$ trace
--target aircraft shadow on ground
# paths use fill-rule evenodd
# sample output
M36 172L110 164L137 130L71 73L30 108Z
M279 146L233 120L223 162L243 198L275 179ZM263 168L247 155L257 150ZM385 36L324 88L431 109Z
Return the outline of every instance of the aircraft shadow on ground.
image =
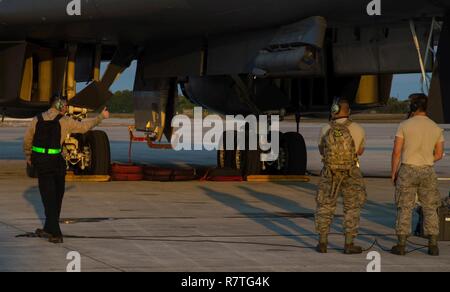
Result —
M312 248L311 239L316 240L317 236L314 230L310 230L300 225L290 218L281 216L279 217L273 216L274 213L261 208L253 206L242 198L205 187L201 187L207 196L221 203L234 209L248 218L281 236L294 240L300 244ZM314 215L315 211L304 207L298 202L268 193L259 192L245 186L241 186L240 189L246 192L250 196L256 199L286 211L289 214L293 214L295 219L295 214L310 214ZM368 201L362 213L362 217L368 221L390 228L394 227L396 212L394 204L380 204L372 201ZM361 226L360 231L361 234L358 239L368 244L373 244L375 239L390 243L396 243L395 237L391 234L383 234L370 228ZM332 234L343 234L343 220L342 216L335 216L332 227ZM314 190L317 188L312 184L306 184L306 189ZM314 224L314 216L301 217L307 219ZM342 248L342 246L331 245L332 248ZM253 216L258 213L261 216ZM299 234L305 236L298 236Z
M274 213L261 208L257 207L251 205L243 199L236 196L214 190L207 187L200 186L207 196L235 210L246 217L270 230L276 234L293 240L305 247L314 248L316 246L311 244L311 240L305 240L305 238L314 238L315 236L313 232L298 225L290 219L280 216L274 216ZM304 237L299 237L297 233L307 235ZM297 209L298 213L306 210L304 209Z
M396 207L394 202L390 203L379 203L372 200L367 200L364 206L362 214L362 218L374 223L390 228L395 228L396 212ZM301 193L312 196L315 198L317 190L317 186L311 183L276 183L282 186L288 187L297 192L303 192Z
M362 218L374 223L390 228L394 227L396 213L392 209L393 204L380 204L370 201L368 201L362 211ZM272 194L267 194L256 192L248 188L245 188L250 196L252 195L261 200L290 212L295 213L303 209L315 214L315 210L306 209L302 207L298 202L280 197ZM394 242L390 237L363 226L361 226L360 229L361 234L370 234L381 239ZM344 232L343 227L343 220L342 216L335 216L331 227L332 231L343 234ZM302 188L316 191L317 187L314 185L309 183L303 184L302 182ZM359 239L369 243L373 243L374 238L370 236L360 236ZM386 218L391 218L394 223L389 222ZM310 221L314 221L313 217Z
M371 200L367 200L361 214L361 218L367 221L390 229L392 234L386 234L364 227L364 221L360 228L361 235L357 238L368 243L372 243L375 238L392 244L396 243L395 228L397 212L396 206L394 202L390 203L381 203ZM297 192L315 197L317 190L317 185L310 183L301 183L284 182L280 183L275 183L281 186L288 187ZM344 231L342 227L343 221L343 217L339 216L334 218L332 226L332 230L339 233L343 233ZM415 228L418 222L418 215L414 213L412 226Z

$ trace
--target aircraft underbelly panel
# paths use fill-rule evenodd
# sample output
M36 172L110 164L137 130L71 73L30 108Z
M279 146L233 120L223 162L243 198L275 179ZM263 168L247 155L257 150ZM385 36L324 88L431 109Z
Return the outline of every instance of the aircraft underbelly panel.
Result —
M413 73L421 71L418 53L413 40L413 36L408 22L404 24L393 26L383 26L362 28L357 34L354 28L338 28L335 35L336 40L333 46L333 51L334 71L338 74L370 74L397 73ZM426 49L429 36L429 28L430 24L423 24L415 26L417 32L420 48L423 56ZM432 61L427 64L427 71L433 71L433 63ZM430 51L429 61L433 59Z
M129 41L140 43L156 40L168 40L236 32L249 30L275 28L316 15L324 16L331 26L343 24L366 25L375 22L366 13L366 5L371 1L351 0L216 0L100 0L81 1L81 15L71 16L67 15L67 6L72 0L1 0L0 5L0 39L22 39L27 38L47 40L54 39L71 39L92 41L102 39L110 42ZM448 5L447 1L397 0L383 2L383 16L377 18L377 22L387 23L415 17L441 15Z

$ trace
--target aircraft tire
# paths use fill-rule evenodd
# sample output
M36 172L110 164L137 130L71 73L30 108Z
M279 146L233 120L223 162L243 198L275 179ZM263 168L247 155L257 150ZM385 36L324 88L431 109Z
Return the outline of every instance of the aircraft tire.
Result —
M108 137L106 133L102 131L89 131L85 136L85 145L89 146L91 151L91 164L87 172L90 175L108 175L109 173L111 162L110 146Z
M237 169L238 167L236 159L237 155L237 151L235 150L226 150L226 142L227 132L224 132L222 138L221 142L224 150L218 150L217 153L217 162L218 168L226 168ZM236 149L237 148L236 133L235 134L235 145L234 149Z
M265 166L264 174L275 175L280 175L281 173L280 169L281 167L279 165L280 161L273 161L275 162L267 163ZM283 139L283 133L279 132L278 134L279 140L279 146L280 148L282 147ZM280 152L283 150L281 149L280 149ZM281 155L281 153L279 154Z
M243 153L242 162L242 166L243 176L246 177L250 175L257 175L261 174L262 170L261 155L261 151L259 150L248 150Z
M285 150L286 160L283 169L283 174L288 175L305 175L307 168L307 150L305 140L301 134L294 132L283 133L281 140L281 146Z

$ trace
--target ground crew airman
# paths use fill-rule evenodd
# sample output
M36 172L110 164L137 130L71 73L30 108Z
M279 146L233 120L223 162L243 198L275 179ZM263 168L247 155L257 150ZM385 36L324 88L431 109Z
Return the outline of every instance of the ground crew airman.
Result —
M28 165L32 166L36 169L38 176L39 188L45 211L46 220L43 229L36 229L36 235L43 238L47 238L51 243L63 243L63 236L59 224L60 217L65 187L66 164L62 154L62 145L68 134L73 134L78 133L83 134L101 123L105 119L109 118L109 112L105 109L98 117L80 122L65 116L67 109L67 101L64 97L54 96L51 101L52 107L46 112L34 118L26 133L24 140L24 151L26 159Z
M316 229L320 236L319 244L316 250L321 253L327 253L328 241L328 236L337 205L338 198L342 193L344 202L345 251L344 249L345 254L358 254L362 253L362 248L353 244L357 235L359 227L361 210L365 202L367 197L364 180L359 167L358 156L363 155L365 144L365 131L361 126L350 120L350 105L348 101L343 99L336 99L332 107L332 121L322 129L320 138L319 147L320 152L323 158L324 166L322 172L317 195Z
M392 253L398 255L405 255L407 240L411 233L412 214L417 202L417 196L423 210L425 235L429 236L429 254L433 256L439 256L438 240L439 227L438 209L441 205L442 199L438 189L438 180L433 167L435 163L443 158L444 150L444 141L443 130L427 116L428 98L423 94L415 94L410 97L411 107L411 118L401 124L397 132L392 158L392 180L396 187L396 202L398 210L396 227L399 243L392 248Z

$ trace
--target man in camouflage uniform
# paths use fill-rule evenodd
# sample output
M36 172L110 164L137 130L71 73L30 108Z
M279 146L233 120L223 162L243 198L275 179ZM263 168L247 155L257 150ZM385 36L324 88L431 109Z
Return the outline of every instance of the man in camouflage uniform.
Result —
M345 254L358 254L362 253L362 248L354 245L354 240L357 236L360 222L360 214L367 197L363 177L358 164L358 157L364 153L365 141L365 132L363 128L349 119L350 113L350 106L348 101L344 100L335 100L332 110L332 122L322 129L319 145L320 152L323 158L324 166L322 172L317 195L316 229L320 236L319 244L316 250L321 253L327 253L328 241L328 236L337 205L338 198L342 194L344 202Z
M401 124L397 132L392 159L392 180L396 187L396 202L398 210L396 233L399 241L397 245L392 248L392 253L398 255L405 255L407 240L411 233L412 215L418 199L423 210L425 235L429 236L429 254L433 256L439 256L438 240L439 232L439 225L438 208L442 205L441 196L438 189L438 180L433 167L435 163L443 158L444 148L444 139L443 132L427 115L428 97L422 94L415 94L410 97L411 103L411 118Z

